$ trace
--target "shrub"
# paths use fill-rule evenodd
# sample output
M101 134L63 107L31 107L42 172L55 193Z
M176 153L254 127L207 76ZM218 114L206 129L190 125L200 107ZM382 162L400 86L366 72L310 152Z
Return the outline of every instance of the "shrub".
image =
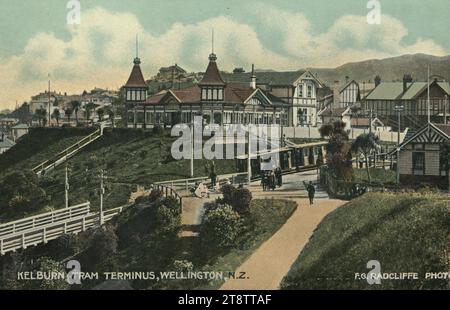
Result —
M231 185L225 185L222 187L223 201L224 203L232 206L233 209L241 215L243 215L249 212L251 200L252 200L252 196L251 192L247 189L243 188L236 188Z
M223 249L233 246L235 240L238 235L240 219L239 214L234 211L231 206L225 205L225 206L211 210L204 215L200 236L202 245L206 250Z
M118 239L113 229L109 226L105 226L97 230L93 236L88 249L87 250L87 255L89 259L90 263L96 264L104 261L116 254L118 249Z

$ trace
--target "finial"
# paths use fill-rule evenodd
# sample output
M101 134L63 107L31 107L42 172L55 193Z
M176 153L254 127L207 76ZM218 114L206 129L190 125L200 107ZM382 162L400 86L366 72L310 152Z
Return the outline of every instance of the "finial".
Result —
M211 53L209 57L209 60L213 62L215 62L217 59L217 57L215 53L214 52L214 27L212 30L212 48Z
M136 58L134 60L134 64L135 64L139 65L141 62L139 56L139 49L138 38L138 34L136 34Z

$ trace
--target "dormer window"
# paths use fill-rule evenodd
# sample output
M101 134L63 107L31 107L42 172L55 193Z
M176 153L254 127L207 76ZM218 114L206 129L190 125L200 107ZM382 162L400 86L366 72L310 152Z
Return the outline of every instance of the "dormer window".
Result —
M223 101L224 99L224 88L220 87L203 87L201 93L201 100L204 101Z

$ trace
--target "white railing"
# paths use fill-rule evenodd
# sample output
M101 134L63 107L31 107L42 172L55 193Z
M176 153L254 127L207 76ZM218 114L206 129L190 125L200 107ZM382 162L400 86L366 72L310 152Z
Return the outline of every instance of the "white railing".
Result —
M102 133L102 129L97 129L92 133L82 139L76 143L70 146L54 156L52 158L41 163L31 170L39 176L53 169L63 163L68 159L73 156L79 151L83 148L90 144L94 141L101 137Z
M54 223L59 222L65 221L75 217L84 216L90 213L90 203L86 202L66 209L61 209L54 211L42 214L11 222L3 224L0 224L0 238L4 236L25 231Z
M164 185L169 186L173 188L177 186L179 187L181 186L188 190L190 185L194 184L196 182L202 182L206 183L210 182L210 177L197 177L193 178L179 179L166 181L156 182L153 184L158 185ZM236 180L240 177L245 177L245 184L247 181L247 172L243 172L245 173L238 173L222 175L216 176L219 178L219 182L221 182L227 179L233 184L234 184Z
M76 206L72 208L66 209L67 213L63 216L58 212L63 210L52 212L57 214L55 218L45 214L46 221L41 222L39 226L34 225L29 223L35 223L35 217L30 218L10 223L4 224L11 232L11 226L15 229L11 233L0 235L0 255L20 249L25 249L30 246L33 246L53 240L65 234L76 234L85 231L89 228L99 226L101 221L106 222L110 220L115 216L123 211L128 205L104 211L101 218L99 212L89 213L89 203L87 203L88 210L87 213L82 212L80 206ZM27 225L21 225L19 230L16 226L18 222L27 222ZM74 208L80 208L73 211L67 211Z

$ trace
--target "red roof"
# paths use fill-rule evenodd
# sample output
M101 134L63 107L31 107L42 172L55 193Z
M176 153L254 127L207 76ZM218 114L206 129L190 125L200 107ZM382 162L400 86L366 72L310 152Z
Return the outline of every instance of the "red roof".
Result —
M223 86L227 85L226 84L222 78L219 71L216 61L216 59L217 59L215 54L211 54L209 58L210 61L207 68L204 76L199 85Z
M179 90L171 90L167 92L157 94L148 98L145 103L148 104L159 104L167 94L171 92L182 103L188 104L201 102L201 88L198 86L194 86ZM255 91L255 89L252 89L249 85L243 84L228 84L224 89L224 100L220 102L229 103L244 103Z
M147 87L147 85L144 78L139 64L137 63L135 63L132 70L129 78L126 84L125 83L125 87Z

